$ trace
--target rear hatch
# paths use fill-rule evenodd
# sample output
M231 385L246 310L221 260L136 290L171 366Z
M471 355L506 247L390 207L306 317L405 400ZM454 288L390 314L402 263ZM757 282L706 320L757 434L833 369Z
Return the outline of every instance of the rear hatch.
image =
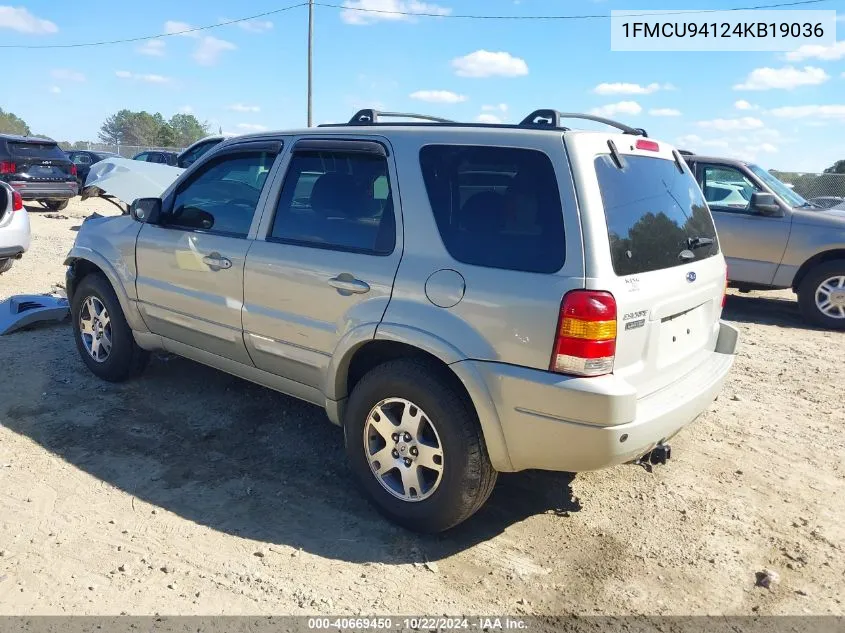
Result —
M11 161L15 164L15 178L35 182L60 182L75 178L72 172L72 163L67 156L55 142L40 140L25 141L7 141Z
M587 248L587 288L612 292L617 304L617 337L613 373L634 386L640 398L656 391L696 368L716 346L726 280L726 265L720 251L714 223L699 186L685 162L670 145L634 136L583 133L567 135L566 142L579 188L582 222L585 227L585 240L594 240L594 249Z

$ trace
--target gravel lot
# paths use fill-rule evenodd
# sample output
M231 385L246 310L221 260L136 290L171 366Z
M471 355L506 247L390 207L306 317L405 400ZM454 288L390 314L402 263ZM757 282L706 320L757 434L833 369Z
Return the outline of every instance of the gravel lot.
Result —
M0 593L0 614L445 614L826 614L845 614L845 537L843 367L845 334L808 329L801 321L791 292L731 296L724 316L742 329L741 349L729 383L712 409L673 441L673 460L651 472L635 465L579 475L533 472L502 476L490 502L477 516L453 532L435 538L414 536L381 520L359 494L345 468L341 432L316 408L185 360L155 358L142 379L116 387L96 380L78 359L67 322L0 337ZM107 202L76 200L57 216L31 205L32 250L0 279L0 300L22 292L47 292L64 278L63 259L83 218L93 211L113 213ZM768 568L780 578L767 589L755 586L755 574Z

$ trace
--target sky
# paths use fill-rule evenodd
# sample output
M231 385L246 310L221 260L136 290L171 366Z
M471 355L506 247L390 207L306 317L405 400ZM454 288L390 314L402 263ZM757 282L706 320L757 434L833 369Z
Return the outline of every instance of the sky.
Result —
M845 157L845 0L829 0L805 9L838 9L838 41L834 46L805 48L789 53L755 52L611 52L608 18L573 21L531 20L472 20L450 17L457 15L609 15L610 10L720 9L769 3L773 0L502 0L324 0L341 6L432 14L443 17L405 16L316 5L314 24L314 124L344 121L365 107L431 114L461 121L516 122L538 107L601 114L648 130L650 136L701 153L736 156L783 171L820 171ZM25 119L33 131L60 140L95 140L104 118L123 108L171 114L189 112L228 134L306 126L307 8L299 7L249 21L144 41L65 49L6 49L0 107ZM182 0L56 2L52 0L20 0L15 5L0 5L0 43L7 45L69 44L164 34L241 18L296 4L301 0Z

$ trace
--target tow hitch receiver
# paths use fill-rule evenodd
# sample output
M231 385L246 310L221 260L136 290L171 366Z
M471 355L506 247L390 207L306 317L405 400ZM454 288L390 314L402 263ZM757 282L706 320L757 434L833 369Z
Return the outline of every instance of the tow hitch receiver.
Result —
M664 465L671 457L671 447L667 444L658 444L648 455L648 461L653 465Z

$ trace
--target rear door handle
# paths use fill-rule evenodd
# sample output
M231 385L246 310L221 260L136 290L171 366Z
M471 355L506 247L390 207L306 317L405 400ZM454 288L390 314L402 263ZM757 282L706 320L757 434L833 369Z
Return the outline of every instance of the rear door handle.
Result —
M366 283L353 277L348 273L344 273L328 280L329 285L337 289L342 294L362 294L367 292L370 290L370 286Z
M231 260L222 256L218 253L214 252L207 256L203 257L203 262L213 270L227 269L231 268L232 264Z

